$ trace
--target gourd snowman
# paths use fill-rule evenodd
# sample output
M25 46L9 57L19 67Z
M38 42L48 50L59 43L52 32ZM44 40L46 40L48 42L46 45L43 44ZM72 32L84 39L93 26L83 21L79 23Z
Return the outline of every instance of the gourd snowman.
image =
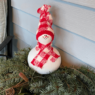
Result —
M57 49L53 47L52 46L52 42L54 38L54 32L52 28L52 17L49 12L49 10L51 6L49 5L44 4L42 7L37 10L37 11L40 15L40 18L38 28L36 33L36 37L37 43L36 47L35 47L29 52L28 57L28 61L29 67L33 69L40 74L48 74L58 69L61 63L61 58L59 53Z

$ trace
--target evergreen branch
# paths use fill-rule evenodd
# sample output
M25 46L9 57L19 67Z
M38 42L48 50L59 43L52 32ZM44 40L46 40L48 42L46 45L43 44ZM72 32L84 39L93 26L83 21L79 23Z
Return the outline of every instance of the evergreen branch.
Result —
M1 93L5 92L6 88L5 90L1 91L0 92Z
M40 88L42 88L46 86L47 84L46 83L42 85L43 84L35 86L34 87L35 84L35 83L30 86L33 87L33 89L37 88L35 89ZM40 84L40 81L39 82Z
M3 71L0 71L1 73L0 74L1 76L2 72L3 72L7 69L14 66L18 67L22 67L18 65L11 65L13 66L8 66L4 69L3 70Z
M19 85L18 84L12 87L15 88L16 88L28 85L28 84L29 83L25 82ZM0 92L1 93L5 92L6 89L2 89L4 90Z
M10 80L14 78L14 79L17 78L21 78L19 77L13 77L11 78L3 80L5 81L0 82L0 83Z
M49 91L43 94L46 94L44 95L52 93L54 90L50 90L52 91Z
M89 89L86 85L82 83L82 81L77 78L77 80L89 90Z
M28 48L27 50L23 49L23 51L19 51L14 58L13 58L9 60L5 61L2 59L0 59L0 92L1 93L0 95L4 95L4 90L5 92L6 88L10 88L12 86L10 85L15 85L15 84L20 82L21 80L21 78L19 76L18 78L19 72L23 72L29 79L29 83L26 83L28 86L27 90L30 92L39 95L39 94L42 95L95 95L95 73L94 73L87 68L86 67L77 69L73 67L64 67L60 68L54 72L50 74L46 75L41 75L37 73L35 73L35 71L29 68L27 61L27 56L29 52ZM20 92L21 87L17 88ZM26 88L23 84L24 87L22 88L26 89ZM15 94L16 95L18 95L17 91ZM28 85L31 84L30 86ZM30 91L29 90L30 88Z
M69 89L69 93L70 91L70 86L67 82L65 79L65 81Z
M94 84L92 80L81 72L74 68L70 68L80 73L88 79L90 79L88 80L92 82L92 84ZM95 85L94 86L95 88Z

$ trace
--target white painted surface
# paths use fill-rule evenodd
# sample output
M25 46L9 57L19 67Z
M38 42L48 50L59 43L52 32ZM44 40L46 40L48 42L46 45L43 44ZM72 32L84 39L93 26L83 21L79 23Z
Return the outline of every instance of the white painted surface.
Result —
M37 14L37 9L43 5L44 3L49 4L52 6L51 10L54 22L55 25L59 26L59 28L54 26L55 38L55 43L54 45L61 49L65 52L63 52L60 50L59 50L63 58L62 59L62 64L64 64L64 66L69 66L73 64L76 65L84 63L82 64L85 64L86 63L94 67L95 67L95 36L94 38L95 32L95 27L94 29L95 23L95 12L90 10L85 9L78 7L73 6L68 4L63 3L54 1L55 0L18 0L12 0L13 12L13 23L15 23L14 26L14 33L16 37L19 37L16 39L22 39L18 41L19 45L21 44L22 47L24 47L26 42L27 46L26 44L27 47L28 45L34 47L36 44L36 38L35 34L38 27L39 18L39 14ZM71 32L66 31L60 28L63 28L68 30ZM16 8L18 9L13 9ZM15 25L16 24L18 25ZM80 35L82 36L79 36ZM91 41L92 40L94 41ZM25 44L22 44L23 43Z
M95 32L95 18L94 20L95 16L95 12L93 11L88 10L81 8L77 7L62 3L58 2L56 2L55 1L54 6L52 9L53 14L54 24L70 31L77 34L87 38L91 40L95 41L95 36L94 38Z
M36 39L36 35L35 35L28 31L14 24L13 28L14 27L13 33L14 31L14 36L18 37L19 38L30 46L32 47L36 46L37 42Z
M12 48L13 52L13 56L14 54L14 53L21 49L30 47L30 48L32 47L19 38L15 36L13 40L13 50Z
M39 19L36 18L26 13L16 9L13 9L13 23L14 23L27 30L33 33L36 33L38 26Z
M62 0L60 1L65 1L77 4L89 7L94 8L95 8L95 0Z
M11 0L11 4L13 8L14 7L18 9L26 12L35 16L39 16L37 12L38 7L39 8L44 4L49 4L53 3L51 2L55 0L53 0Z
M95 29L95 27L94 29L95 23L95 11L93 11L85 9L78 7L63 3L54 1L53 0L49 1L51 0L46 1L48 0L39 0L41 1L35 0L19 0L21 1L16 0L12 0L12 6L27 13L28 13L37 17L39 17L39 14L37 14L37 9L43 5L44 3L49 4L52 6L51 10L54 21L54 24L59 26L70 31L82 36L94 41L95 41L95 36L94 38L95 32L94 33Z
M95 67L95 43L92 42L88 40L83 38L71 33L61 29L57 27L54 27L55 35L55 46L56 46L72 55L86 63L91 65L91 66Z
M21 49L31 47L30 45L26 43L22 40L16 36L15 36L13 40L13 47L14 51L17 51Z
M67 53L57 48L57 49L61 55L61 59L62 63L63 66L72 67L70 66L75 67L81 67L79 66L83 65L87 66L89 64L86 64L82 61L77 59L77 58L70 55L68 54L70 53Z

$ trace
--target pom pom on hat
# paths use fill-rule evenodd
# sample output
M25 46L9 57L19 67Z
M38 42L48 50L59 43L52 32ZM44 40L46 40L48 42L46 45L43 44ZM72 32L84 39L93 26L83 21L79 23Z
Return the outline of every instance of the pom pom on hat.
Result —
M45 12L49 12L49 11L51 7L52 6L48 5L44 4L42 7L38 8L37 13L41 14L41 13L45 11Z

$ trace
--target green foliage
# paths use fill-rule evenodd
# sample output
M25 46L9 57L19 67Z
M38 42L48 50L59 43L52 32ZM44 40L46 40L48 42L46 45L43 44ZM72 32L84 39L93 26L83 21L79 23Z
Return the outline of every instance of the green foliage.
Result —
M78 69L76 68L70 68L66 67L60 68L56 71L50 74L44 75L39 74L34 71L33 70L29 68L27 61L27 57L30 50L29 47L28 49L24 49L19 51L19 52L15 54L14 58L8 60L0 59L0 95L5 95L5 90L11 87L24 80L19 76L20 71L21 72L24 73L29 80L28 85L27 87L23 87L15 88L16 93L14 94L17 95L95 95L95 74L93 70L90 69L92 68L86 67L82 67Z

